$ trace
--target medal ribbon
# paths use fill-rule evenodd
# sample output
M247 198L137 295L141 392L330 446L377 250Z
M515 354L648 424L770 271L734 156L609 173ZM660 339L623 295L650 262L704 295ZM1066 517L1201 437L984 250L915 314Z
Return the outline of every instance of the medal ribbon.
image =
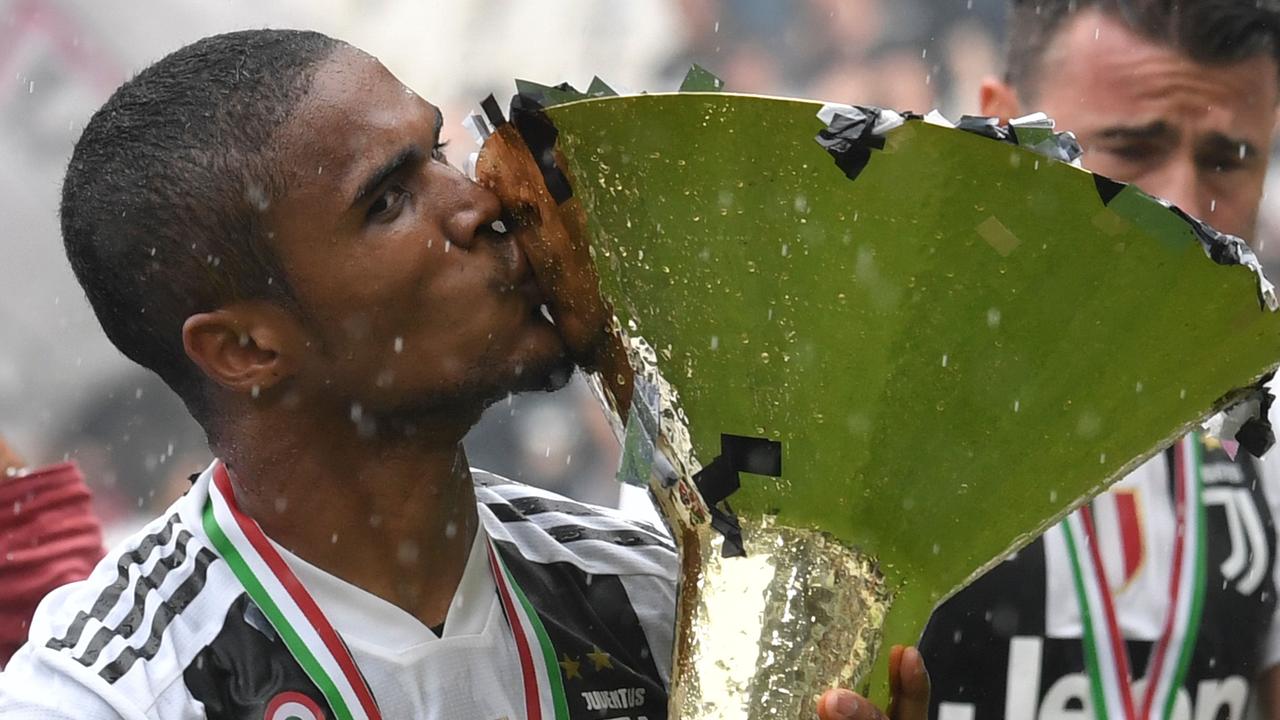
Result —
M1149 660L1141 706L1135 707L1132 673L1101 556L1091 506L1085 506L1061 524L1071 562L1075 587L1081 610L1085 664L1089 675L1095 716L1105 720L1169 720L1179 689L1182 685L1197 638L1204 593L1205 561L1205 535L1199 436L1189 433L1174 447L1175 503L1176 530L1174 555L1170 575L1170 606L1159 641Z
M505 615L513 634L521 666L527 720L568 720L568 712L561 674L554 647L539 617L500 556L491 537L487 549L492 572Z
M324 697L338 720L382 720L378 706L348 649L309 594L253 519L241 511L236 503L228 472L220 461L215 467L203 516L203 525L216 550L227 563L250 597L271 623L292 654Z

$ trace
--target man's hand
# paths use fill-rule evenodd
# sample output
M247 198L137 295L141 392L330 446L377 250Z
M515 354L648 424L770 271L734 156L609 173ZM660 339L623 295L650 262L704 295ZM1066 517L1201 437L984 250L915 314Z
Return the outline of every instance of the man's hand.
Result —
M3 437L0 437L0 480L14 474L20 469L25 467L25 463L21 457L6 444Z
M930 683L921 655L915 647L894 646L890 651L889 666L891 701L888 716L888 720L926 720L929 708ZM836 689L825 692L818 702L819 720L884 720L887 716L868 700L850 690Z
M535 160L513 125L509 122L498 128L482 147L476 166L477 181L496 195L513 224L507 231L527 256L537 282L546 297L549 312L566 347L569 359L586 371L599 371L617 414L626 418L632 395L634 375L622 339L610 330L613 311L600 295L599 278L590 252L585 213L576 197L558 205L551 196Z
M607 338L608 323L612 314L600 296L598 279L586 235L585 216L578 200L571 199L562 205L555 202L545 184L537 164L513 125L508 123L498 128L481 149L476 166L477 181L496 195L515 226L507 229L528 257L537 282L545 294L549 310L573 361L589 369L597 369L601 349Z

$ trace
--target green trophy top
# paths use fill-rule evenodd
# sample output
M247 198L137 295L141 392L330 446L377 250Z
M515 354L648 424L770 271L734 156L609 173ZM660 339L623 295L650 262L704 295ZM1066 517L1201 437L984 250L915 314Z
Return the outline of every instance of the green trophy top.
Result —
M592 98L548 108L576 197L584 204L602 288L623 324L657 348L663 375L678 389L698 456L706 464L719 453L721 433L766 437L783 443L782 477L745 476L730 502L738 513L775 514L780 525L822 529L876 557L897 597L884 637L887 642L914 642L936 603L1222 406L1231 390L1250 384L1280 362L1280 317L1262 307L1258 277L1248 268L1214 263L1189 222L1142 193L1015 145L916 120L888 132L852 180L816 141L819 103L712 92Z

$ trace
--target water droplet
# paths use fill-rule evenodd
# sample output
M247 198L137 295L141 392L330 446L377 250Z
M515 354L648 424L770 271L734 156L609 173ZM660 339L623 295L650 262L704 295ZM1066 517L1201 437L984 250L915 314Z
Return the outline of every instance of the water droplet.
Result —
M418 559L420 551L418 543L408 540L401 542L397 549L397 560L402 564L409 564L413 563Z

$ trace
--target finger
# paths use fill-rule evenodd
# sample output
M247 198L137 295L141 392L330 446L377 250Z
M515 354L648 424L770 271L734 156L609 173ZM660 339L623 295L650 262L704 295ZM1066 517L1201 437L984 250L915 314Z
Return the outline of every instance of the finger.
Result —
M890 650L888 665L889 671L890 693L891 699L897 697L901 690L901 663L905 646L899 645L893 645Z
M887 720L885 715L873 704L861 696L851 691L843 689L834 689L828 691L821 696L818 703L818 715L820 720Z
M891 716L895 720L924 720L928 717L929 709L930 681L921 655L915 647L908 647L901 650L897 672L898 685L895 691Z

